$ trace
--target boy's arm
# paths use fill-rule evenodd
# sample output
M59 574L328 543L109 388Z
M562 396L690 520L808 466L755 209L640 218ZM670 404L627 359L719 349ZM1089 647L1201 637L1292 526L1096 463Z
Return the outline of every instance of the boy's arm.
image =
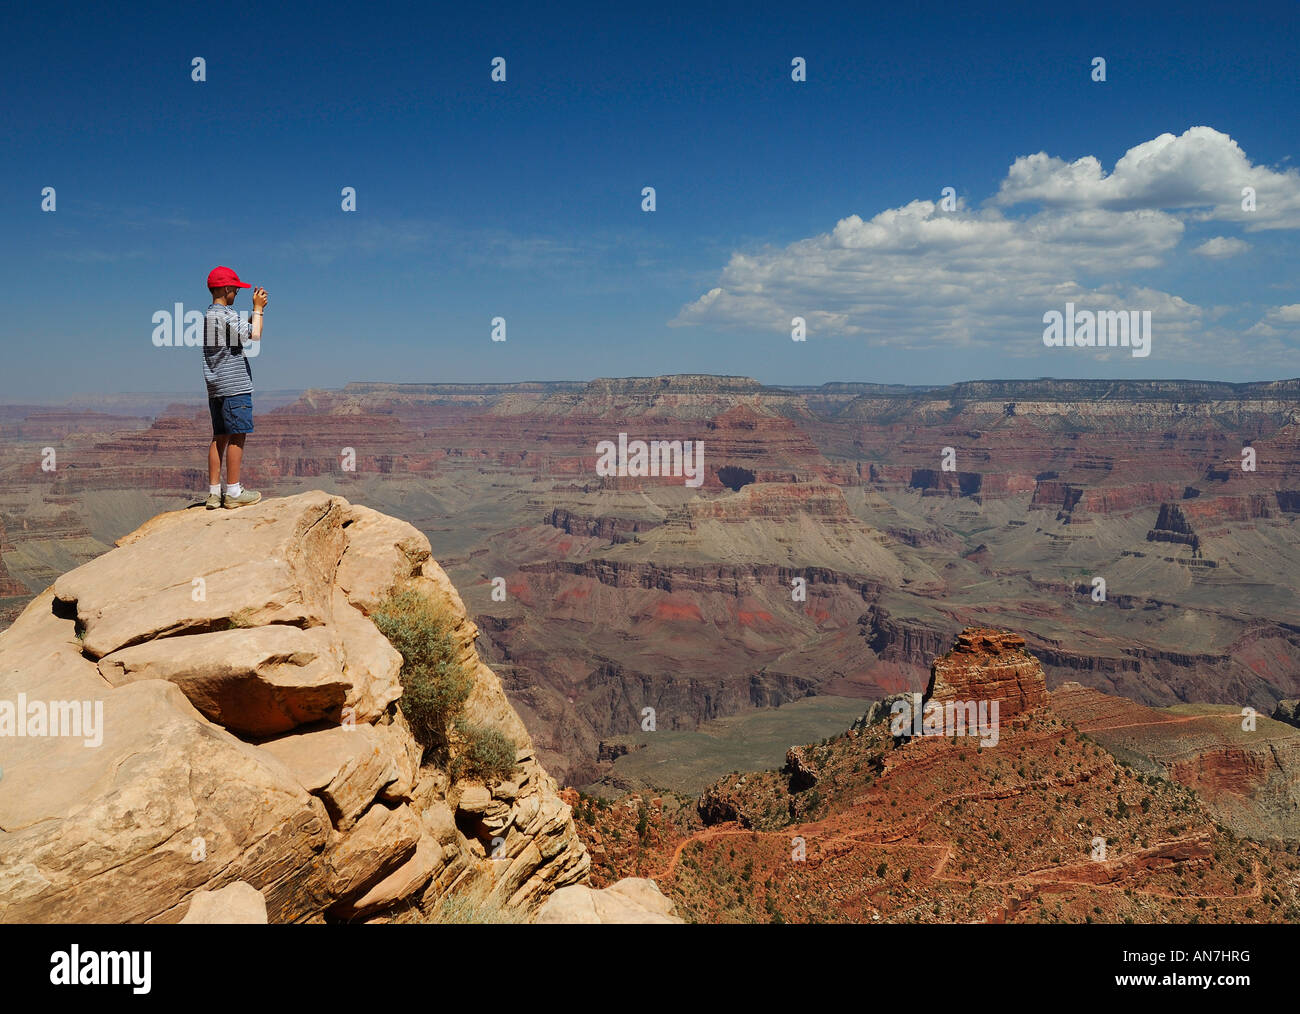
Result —
M254 308L252 322L251 340L260 341L262 332L264 316L263 312L269 300L266 290L262 286L253 290L252 299Z
M269 300L265 290L259 287L253 291L253 302L254 306L251 323L244 323L241 329L241 341L260 341L262 334L263 325L264 309Z

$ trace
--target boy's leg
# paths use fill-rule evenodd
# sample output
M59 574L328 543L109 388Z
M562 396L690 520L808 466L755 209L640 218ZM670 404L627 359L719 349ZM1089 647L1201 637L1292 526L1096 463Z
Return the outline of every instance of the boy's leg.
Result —
M245 434L230 434L223 438L228 444L224 449L226 466L227 486L239 484Z
M211 510L222 506L223 500L221 495L220 478L221 460L226 448L227 436L214 433L208 452L209 476L209 487L208 494L204 502L207 509Z
M221 474L221 462L226 450L228 429L223 418L223 399L210 397L208 402L213 434L208 453L209 491L206 503L208 509L220 506L222 501L220 488Z
M209 486L215 486L220 484L221 459L227 453L227 444L230 439L228 435L214 435L210 444L208 456L209 474Z
M223 506L231 509L261 502L261 494L255 491L243 489L240 480L243 451L246 435L253 431L253 422L251 394L228 397L223 403L223 428L228 435L225 456L227 479L226 491L223 497Z

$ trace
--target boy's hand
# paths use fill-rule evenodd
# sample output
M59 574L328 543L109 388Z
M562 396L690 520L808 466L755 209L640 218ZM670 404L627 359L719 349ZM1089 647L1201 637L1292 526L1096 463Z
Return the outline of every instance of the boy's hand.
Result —
M255 309L264 309L269 301L265 288L258 287L253 290L252 297L253 304Z

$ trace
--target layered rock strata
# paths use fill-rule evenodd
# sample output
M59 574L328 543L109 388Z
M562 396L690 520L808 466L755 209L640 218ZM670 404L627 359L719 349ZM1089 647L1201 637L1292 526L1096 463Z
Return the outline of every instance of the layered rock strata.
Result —
M507 907L534 907L558 887L584 882L590 861L554 782L537 762L529 735L474 646L478 631L422 535L410 525L320 491L231 511L189 510L160 515L119 541L120 547L65 575L27 607L0 642L0 922L177 922L202 895L241 882L262 893L270 922L311 922L365 918L437 905L447 893L477 884ZM504 732L517 746L515 772L506 780L459 780L424 759L400 709L402 659L369 617L397 586L410 586L445 610L462 665L474 677L465 717Z
M1045 676L1039 661L1026 651L1024 638L1011 632L981 627L968 627L959 633L952 649L934 661L925 701L997 701L1001 720L1044 704L1048 701Z

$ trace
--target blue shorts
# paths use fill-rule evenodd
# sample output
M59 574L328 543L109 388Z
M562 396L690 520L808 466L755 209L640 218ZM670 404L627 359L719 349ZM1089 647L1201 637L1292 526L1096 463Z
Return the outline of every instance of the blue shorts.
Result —
M251 393L209 399L209 406L214 435L225 435L246 434L254 431Z

